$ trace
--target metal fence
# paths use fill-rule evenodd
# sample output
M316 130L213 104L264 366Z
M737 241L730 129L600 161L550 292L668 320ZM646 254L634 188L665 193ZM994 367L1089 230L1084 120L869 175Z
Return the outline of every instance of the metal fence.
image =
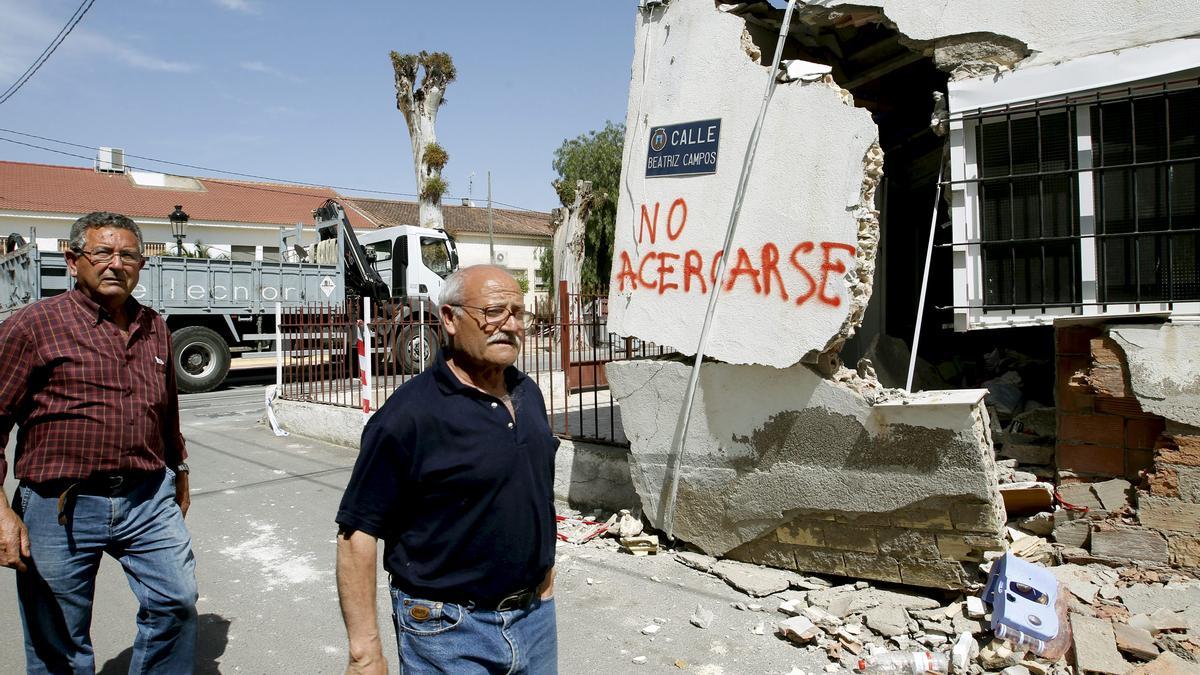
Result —
M387 303L372 303L355 299L344 305L296 306L283 309L278 323L283 364L280 394L285 399L362 408L365 390L371 412L380 407L390 394L430 364L444 338L436 310L427 303L402 299ZM545 399L549 425L555 434L565 438L627 446L628 441L620 424L619 406L609 391L604 366L607 362L660 356L670 350L632 338L622 338L607 332L607 299L606 295L569 293L563 283L554 299L539 298L526 314L524 344L516 366L537 383ZM360 336L364 358L358 358ZM368 319L359 323L365 311Z

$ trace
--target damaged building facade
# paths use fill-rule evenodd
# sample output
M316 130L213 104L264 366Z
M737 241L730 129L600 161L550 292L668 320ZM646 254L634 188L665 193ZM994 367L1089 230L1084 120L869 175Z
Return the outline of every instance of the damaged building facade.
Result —
M646 4L638 13L608 318L610 331L676 349L679 357L612 362L606 371L631 446L630 473L647 518L662 530L672 441L719 260L727 263L684 448L671 529L674 535L710 554L790 569L941 588L968 587L987 551L1003 550L1006 519L997 442L1039 457L1035 477L1095 498L1115 479L1129 499L1118 507L1054 513L1046 530L1062 529L1081 556L1129 555L1118 535L1148 546L1142 560L1191 568L1200 566L1200 374L1196 370L1200 275L1196 267L1199 45L1200 19L1182 2L1159 2L1151 13L1130 2L994 3L887 1L872 6L798 2L763 127L731 251L721 249L784 10L772 4L676 0ZM1022 399L999 410L983 373L932 365L1010 349L1016 344L1033 354ZM922 335L916 393L903 392L908 350L918 323ZM1057 406L1040 436L1018 423L1040 401ZM925 313L917 318L932 220L935 224Z

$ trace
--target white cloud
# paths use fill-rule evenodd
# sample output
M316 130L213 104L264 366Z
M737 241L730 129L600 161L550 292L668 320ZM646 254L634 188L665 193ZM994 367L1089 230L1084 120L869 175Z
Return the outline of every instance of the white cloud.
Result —
M37 4L12 0L0 0L0 15L5 18L0 23L0 80L10 82L20 75L38 56L60 30L67 17L46 15ZM140 70L183 73L196 71L197 67L189 63L164 59L126 43L119 42L107 36L85 28L89 17L85 17L49 59L47 67L52 67L58 61L73 58L108 58Z
M240 66L243 70L270 75L296 83L303 83L304 79L287 73L260 61L248 61L240 63Z
M249 14L258 14L259 10L247 0L215 0L218 5L228 10L241 12Z

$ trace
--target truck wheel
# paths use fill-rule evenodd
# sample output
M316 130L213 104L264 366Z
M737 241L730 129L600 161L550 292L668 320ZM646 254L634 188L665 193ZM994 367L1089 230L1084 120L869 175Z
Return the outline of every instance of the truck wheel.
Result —
M220 385L227 376L230 366L231 356L225 341L213 330L200 326L187 326L174 331L172 335L173 347L173 365L176 374L178 391L185 393L198 393L210 391Z
M438 352L439 346L439 334L435 327L425 326L423 332L420 325L407 325L400 329L393 347L393 356L398 366L404 373L411 374L419 373L432 363Z

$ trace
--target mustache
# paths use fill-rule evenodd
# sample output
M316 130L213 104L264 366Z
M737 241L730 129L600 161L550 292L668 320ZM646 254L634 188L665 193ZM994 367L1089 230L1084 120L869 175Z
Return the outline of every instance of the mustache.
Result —
M508 344L516 346L520 346L523 337L520 333L512 332L499 331L488 337L486 344Z

